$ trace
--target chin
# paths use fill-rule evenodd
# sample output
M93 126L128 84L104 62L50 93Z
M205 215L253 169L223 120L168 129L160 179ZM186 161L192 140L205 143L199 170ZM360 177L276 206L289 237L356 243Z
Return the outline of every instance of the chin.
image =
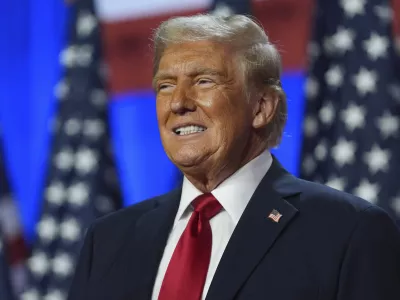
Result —
M201 160L197 157L186 157L176 156L172 158L173 163L178 167L182 167L186 168L191 167L198 165L199 165L200 161Z
M173 163L179 168L189 168L199 166L205 161L206 156L202 153L197 153L190 151L189 152L183 151L179 151L174 153L175 154L170 156Z

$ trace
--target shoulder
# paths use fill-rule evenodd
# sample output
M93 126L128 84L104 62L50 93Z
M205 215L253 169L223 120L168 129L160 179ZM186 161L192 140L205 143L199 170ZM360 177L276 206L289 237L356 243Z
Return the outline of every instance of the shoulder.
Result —
M362 211L371 210L381 210L377 206L363 199L348 193L334 189L325 185L300 179L296 179L301 187L301 196L298 203L301 207L313 209L322 213L326 211L332 214L344 214L344 216L348 214L356 214Z
M353 195L342 191L337 190L325 185L304 180L293 177L285 185L292 185L291 189L298 191L297 197L290 197L286 200L293 205L299 212L299 216L307 222L315 226L321 226L321 228L327 228L338 231L342 230L347 232L353 228L361 221L368 220L371 222L379 222L379 219L384 219L391 224L395 222L386 211L379 207L375 204Z
M297 207L301 215L306 216L310 222L315 219L315 225L319 224L323 227L327 227L334 228L338 231L342 230L348 232L354 230L362 231L365 227L376 226L375 229L383 231L384 228L393 228L393 230L398 230L395 222L388 213L376 205L365 200L345 192L334 189L328 186L299 179L295 179L298 181L301 191L300 196L293 200L293 205Z
M174 191L145 200L133 205L128 206L98 219L92 224L91 229L94 233L95 237L103 236L114 240L121 239L129 231L130 231L139 218L143 215L157 207L159 204L170 199L171 194L178 193L175 189Z
M120 253L121 250L132 238L136 233L137 224L143 216L164 203L166 204L170 201L179 196L179 190L174 190L172 192L146 200L119 210L106 216L99 218L91 224L86 233L81 254L77 272L80 280L86 281L89 277L100 278L107 272Z
M344 253L353 253L353 257L360 255L375 257L382 253L391 257L400 253L400 231L394 220L386 211L374 204L353 195L323 185L302 180L297 178L292 182L299 194L284 199L290 204L297 209L297 215L289 229L292 234L290 238L295 241L301 240L301 247L302 251L311 253L317 264L329 268L334 268L337 262L343 259Z

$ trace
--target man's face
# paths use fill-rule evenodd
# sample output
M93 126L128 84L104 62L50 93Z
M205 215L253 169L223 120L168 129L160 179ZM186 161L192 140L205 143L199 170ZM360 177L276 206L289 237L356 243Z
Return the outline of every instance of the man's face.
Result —
M218 43L207 41L198 41L169 46L162 55L157 73L154 79L154 85L157 95L157 113L161 139L166 152L172 162L182 169L198 166L212 168L216 164L229 164L231 160L239 159L249 141L254 114L254 106L246 99L245 92L244 79L236 57L230 49Z

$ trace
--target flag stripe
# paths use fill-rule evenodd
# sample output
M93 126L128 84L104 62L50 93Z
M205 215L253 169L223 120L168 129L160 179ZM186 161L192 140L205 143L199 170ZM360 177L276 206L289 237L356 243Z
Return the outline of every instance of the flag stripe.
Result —
M95 0L97 15L101 21L112 22L130 19L130 20L143 18L143 16L150 17L150 16L170 14L179 14L179 15L188 11L199 11L208 9L210 7L212 0L171 0L167 1L163 0L148 0L145 5L139 1L115 0L114 1L104 0Z

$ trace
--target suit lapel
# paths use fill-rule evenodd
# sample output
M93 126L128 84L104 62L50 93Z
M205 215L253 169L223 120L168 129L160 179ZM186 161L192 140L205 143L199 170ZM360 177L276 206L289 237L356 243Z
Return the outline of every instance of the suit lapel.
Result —
M296 179L284 170L275 159L274 162L252 197L233 233L219 264L206 298L208 300L218 300L233 299L238 291L252 272L274 243L283 230L297 213L297 209L284 199L287 197L300 192L293 185ZM268 217L273 210L275 210L282 215L277 223Z
M125 290L124 299L150 299L159 264L179 205L181 191L177 190L164 197L156 208L143 215L136 223L134 237L129 241L121 261L126 269L124 278L121 278L122 284L122 289Z

